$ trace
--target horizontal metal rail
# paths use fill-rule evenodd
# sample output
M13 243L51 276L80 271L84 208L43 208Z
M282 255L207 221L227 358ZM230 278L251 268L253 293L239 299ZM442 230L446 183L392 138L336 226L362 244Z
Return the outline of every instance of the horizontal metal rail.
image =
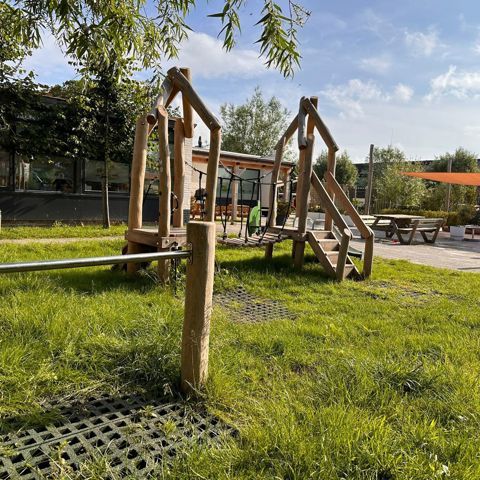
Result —
M47 270L76 268L129 263L143 263L162 259L164 260L173 259L190 258L192 252L188 250L169 251L109 256L54 260L0 264L0 273L10 273Z

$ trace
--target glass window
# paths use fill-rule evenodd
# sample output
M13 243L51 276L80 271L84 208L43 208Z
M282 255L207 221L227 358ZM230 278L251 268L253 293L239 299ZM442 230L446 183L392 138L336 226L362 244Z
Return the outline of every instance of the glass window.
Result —
M55 191L67 193L74 191L74 164L73 160L61 158L46 158L38 157L29 160L22 156L18 156L16 164L16 189L23 190Z
M252 192L253 194L253 200L258 200L258 190L259 186L255 182L260 178L260 171L256 169L240 169L239 175L243 180L247 180L241 182L241 192L239 186L238 197L238 201L249 202L252 200ZM232 191L232 184L229 189L230 180L231 176L229 172L233 170L229 167L225 168L220 166L218 171L217 192L217 199L221 199L225 203L228 195L229 202L231 201ZM224 180L220 180L221 177ZM254 188L256 192L253 192Z
M158 155L158 151L153 150L148 152L146 167L144 185L144 193L153 194L158 194L159 190L159 183L158 178L159 178Z
M9 174L10 156L8 152L0 151L0 188L4 188L8 187L9 181Z
M129 192L129 165L117 162L110 162L108 167L109 185L109 191L116 192ZM102 187L102 178L104 174L104 162L100 161L85 160L85 174L84 191L101 191Z
M115 162L111 162L109 166L109 190L115 192L129 192L129 165L124 163Z
M242 197L244 202L252 201L252 193L253 195L253 200L258 200L258 190L259 186L253 182L254 181L258 181L260 176L260 171L255 169L248 169L244 170L240 170L240 175L242 179L249 180L253 180L251 181L242 181L242 192L239 191L239 202Z

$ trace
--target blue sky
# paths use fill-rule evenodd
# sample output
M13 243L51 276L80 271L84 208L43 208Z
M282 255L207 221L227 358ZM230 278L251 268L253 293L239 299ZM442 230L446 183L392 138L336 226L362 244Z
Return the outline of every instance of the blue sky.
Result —
M218 20L207 18L207 14L217 12L223 2L214 0L209 2L199 1L199 7L187 20L194 30L181 48L179 59L164 65L191 66L195 87L216 114L223 102L242 103L258 84L266 95L276 95L289 110L294 112L302 95L319 96L319 109L341 148L347 150L355 161L363 161L371 143L382 146L392 144L403 149L410 158L430 158L463 146L480 154L480 12L478 0L428 0L378 1L342 0L333 1L299 0L312 14L299 35L302 57L301 67L293 79L285 79L277 72L265 69L254 44L260 33L252 24L259 16L260 0L249 0L242 11L243 28L236 49L228 53L222 51L221 42L216 36L220 28ZM73 78L75 74L51 38L45 38L43 47L25 64L36 71L39 81L51 84ZM205 135L205 131L200 125L197 133Z

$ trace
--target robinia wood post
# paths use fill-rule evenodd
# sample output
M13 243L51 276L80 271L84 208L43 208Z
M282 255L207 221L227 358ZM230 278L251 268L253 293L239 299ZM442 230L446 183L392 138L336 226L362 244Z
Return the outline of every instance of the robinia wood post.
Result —
M182 104L184 123L184 127L185 137L189 139L193 137L194 126L193 115L193 110L191 105L188 99L188 97L182 94ZM191 72L189 68L180 68L180 71L191 84Z
M130 233L134 229L142 227L144 182L147 156L147 148L149 124L147 122L146 116L140 116L137 120L136 125L132 163L128 223L128 230ZM137 243L128 241L127 254L141 253L141 248ZM133 263L127 263L127 273L135 273L139 269L139 264Z
M192 250L191 258L186 267L186 282L184 320L182 339L181 368L181 390L186 393L195 393L205 384L208 374L210 320L212 311L215 249L215 223L192 221L187 224L187 240Z
M185 139L184 124L181 119L177 118L175 123L174 132L174 193L176 197L177 207L173 213L173 227L179 228L183 228L183 213L184 193L185 171L184 149L185 145Z
M168 115L166 109L160 106L158 109L158 126L159 148L159 186L160 190L159 213L159 238L170 236L171 194L171 178L170 155L168 136ZM158 263L158 273L160 281L164 282L168 282L169 276L169 270L170 260L160 260ZM161 246L158 248L161 250Z
M301 194L301 198L298 199L302 209L299 216L298 223L298 233L305 235L307 229L308 201L310 190L311 179L313 167L314 134L308 134L307 143L307 149L305 150L304 161L304 168ZM303 267L305 246L305 240L297 242L294 257L294 265L296 269L300 269Z

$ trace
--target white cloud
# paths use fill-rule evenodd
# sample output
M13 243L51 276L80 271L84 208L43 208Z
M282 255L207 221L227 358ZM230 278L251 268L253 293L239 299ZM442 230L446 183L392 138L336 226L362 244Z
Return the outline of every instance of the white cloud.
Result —
M38 49L34 51L32 55L25 60L24 67L28 70L33 70L37 75L37 81L41 83L50 84L56 84L61 83L66 80L71 79L75 76L75 71L73 67L69 65L68 60L64 55L59 46L57 45L53 36L49 34L42 37L43 45Z
M480 71L457 71L457 66L450 66L447 72L436 77L431 80L431 91L426 97L427 100L432 100L437 97L444 96L452 96L460 99L471 98L480 98Z
M395 86L392 92L386 91L372 81L364 82L358 79L351 79L348 83L339 85L330 85L325 89L321 91L321 95L327 99L340 111L340 115L344 118L360 118L365 116L365 106L374 103L407 103L412 97L414 93L413 89L407 85L400 83Z
M476 124L477 125L466 125L463 130L464 134L467 136L477 138L477 140L480 135L480 125Z
M395 98L402 102L409 102L412 97L414 93L413 89L407 85L400 83L396 85L396 86L393 94Z
M433 28L429 28L428 33L418 32L413 32L405 31L405 43L412 53L413 55L418 56L430 57L435 50L439 48L441 44L438 35L437 31Z
M325 89L321 91L321 95L325 97L333 103L336 107L340 109L341 113L344 117L348 117L355 118L362 117L364 113L362 105L363 101L378 100L384 99L384 95L381 89L372 81L364 82L358 79L351 79L347 84L339 85L330 85Z
M390 57L386 55L381 55L381 56L365 58L360 60L359 64L360 68L370 73L385 74L390 70L392 63Z
M259 58L256 51L247 49L235 48L227 53L222 47L222 42L218 39L204 33L194 32L189 32L189 38L180 46L179 53L179 58L169 63L172 64L189 66L196 77L211 78L225 77L233 75L237 78L252 78L268 71Z

